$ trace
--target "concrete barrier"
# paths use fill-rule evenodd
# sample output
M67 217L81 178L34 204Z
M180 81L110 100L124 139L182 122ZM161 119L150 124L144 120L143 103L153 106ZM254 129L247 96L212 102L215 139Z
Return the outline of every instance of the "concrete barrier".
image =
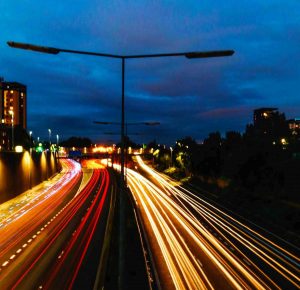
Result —
M49 178L54 174L61 170L61 166L59 160L56 156L56 154L51 152L46 152L38 153L34 151L26 151L21 153L11 152L0 152L0 204L14 197L36 185Z

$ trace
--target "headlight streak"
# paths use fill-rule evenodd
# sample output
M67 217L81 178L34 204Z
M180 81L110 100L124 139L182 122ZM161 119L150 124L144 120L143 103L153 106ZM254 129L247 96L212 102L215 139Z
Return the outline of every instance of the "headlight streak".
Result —
M38 196L34 193L31 197L31 202L27 203L21 201L20 204L25 204L19 211L23 213L22 215L18 215L11 223L0 229L0 242L1 246L0 251L2 260L9 256L13 253L17 253L16 260L5 267L5 271L4 273L0 267L1 276L0 283L1 286L4 278L5 279L14 271L20 271L21 267L14 267L19 260L24 260L24 257L28 256L30 251L35 250L33 244L39 235L44 236L43 232L48 226L62 211L62 209L50 220L52 214L56 207L65 199L67 194L81 178L81 173L80 164L70 160L62 160L64 172L58 175L59 179L57 178L47 182L55 185L46 188L48 189L43 191L44 196L43 196L37 192ZM25 243L24 243L28 238L31 233L36 233ZM48 190L52 190L57 194L48 194ZM36 208L36 203L40 204L41 208ZM60 186L62 191L57 191ZM0 263L3 267L4 263ZM14 278L18 278L17 274ZM28 206L28 209L23 209ZM26 216L23 214L28 213Z
M156 172L149 167L144 164L140 157L138 160L143 168L145 170L156 178L158 178L160 182L172 192L177 195L183 196L185 199L189 199L189 202L192 201L198 200L204 203L215 211L217 211L239 225L245 230L250 233L262 239L265 244L274 250L279 254L288 260L292 263L298 268L300 267L300 264L295 261L300 262L300 258L294 255L265 237L260 234L232 217L219 209L210 204L206 201L202 199L198 196L184 188L179 185L180 190L170 185L168 181L172 180L168 177ZM198 205L203 208L202 204L198 202ZM204 208L209 210L213 213L215 213L208 208ZM183 192L187 192L189 195L188 195ZM189 196L190 195L194 197L192 198ZM286 255L282 254L285 253Z
M266 278L275 288L279 288L266 274L261 271L259 267L258 267L254 264L248 262L249 259L237 248L220 230L212 223L211 223L209 219L207 219L205 215L203 216L201 216L206 222L210 227L214 229L214 231L218 233L219 237L223 239L224 240L223 244L226 244L236 251L242 256L244 261L245 261L253 267L255 268L255 271L254 271L248 267L249 266L244 264L246 263L243 263L244 267L245 267L251 272L253 276L258 277L256 273L257 272L258 272ZM190 211L185 205L179 198L177 198L178 202L188 211ZM199 223L198 222L198 221L195 216L195 222ZM191 201L191 205L197 212L198 210L193 207Z
M201 279L199 274L200 272L202 276L211 289L213 288L204 272L199 265L196 259L188 247L181 235L176 228L171 220L165 212L163 208L157 203L162 213L158 210L157 209L149 196L148 196L144 190L144 196L147 200L155 214L157 219L160 221L159 223L172 251L171 251L175 258L174 260L178 262L180 269L184 270L183 277L184 275L185 280L188 285L188 289L193 289L196 285L197 289L207 289L205 285ZM155 195L152 196L157 202ZM188 282L192 280L192 284ZM150 192L153 192L152 188ZM166 222L161 222L165 220ZM173 241L172 243L169 241ZM167 225L170 224L170 226Z
M75 269L72 268L68 274L65 285L68 289L71 289L74 283L81 265L86 254L87 250L89 246L99 220L108 191L110 180L109 174L107 170L102 170L96 169L94 170L97 175L97 181L100 177L100 172L103 174L100 186L92 203L89 209L76 230L73 235L67 246L63 251L63 255L61 255L57 262L53 267L48 277L44 279L43 288L47 289L51 289L53 286L53 282L55 282L55 279L59 279L61 268L66 266L66 262L67 258L72 259L71 264L75 265ZM75 245L78 241L80 236L84 236L81 240L80 245ZM72 254L74 258L70 257L71 252L75 248L76 252ZM93 218L91 222L89 222L89 218ZM95 213L92 211L95 210Z
M294 274L279 263L271 257L267 255L267 253L262 250L270 251L267 247L262 244L260 245L263 249L263 250L260 249L248 240L242 236L243 232L232 224L226 225L227 221L220 216L218 218L209 213L210 210L208 209L205 211L196 207L193 208L202 216L202 218L220 234L222 233L213 225L212 221L217 225L223 229L223 230L228 232L229 234L254 253L265 262L271 266L275 270L282 275L292 283L296 286L296 284L291 280L289 276L284 273L284 271L291 276L296 279L300 279ZM286 262L288 266L292 267L296 271L300 271L296 267L287 262ZM281 260L281 256L277 255L276 253L271 253L276 257ZM192 205L193 207L193 200L187 200ZM251 236L248 236L249 239L256 242ZM227 238L226 240L234 246L238 250ZM256 267L256 271L260 271L258 267ZM222 235L224 238L226 236ZM236 233L240 232L241 234ZM236 230L237 232L233 231ZM276 286L276 284L273 285Z
M245 272L243 267L235 260L232 257L230 253L224 251L224 249L206 229L201 228L197 228L197 225L191 220L189 216L182 211L180 212L181 208L177 206L177 204L153 184L151 186L156 189L155 195L159 199L159 203L164 205L170 212L173 218L175 218L183 227L190 236L197 244L222 272L226 277L234 286L237 289L242 289L246 286L243 280L232 269L228 264L202 237L197 231L198 230L203 235L220 251L241 271L244 271L244 274L256 287L260 287L260 289L264 289L261 284L256 281L248 272ZM148 187L150 182L141 176L137 176L137 178L144 180ZM129 170L129 174L131 173Z
M197 199L202 201L224 216L238 224L238 225L244 229L242 230L233 225L235 224L230 223L220 215L218 215L208 207L204 207L201 203L196 201L187 194L172 186L160 175L145 165L139 157L138 158L139 165L143 167L148 173L153 175L158 181L163 183L164 187L169 186L168 190L175 192L174 197L180 197L195 209L202 217L206 216L206 222L215 228L211 220L219 226L251 251L294 285L298 286L300 279L299 277L284 266L268 255L268 253L279 259L282 263L299 273L299 264L291 258L298 260L300 259L298 258L273 242L267 239L228 215L228 214L222 212L215 207L197 197ZM275 287L279 287L269 278L268 279ZM289 255L288 257L278 250L282 249L284 253ZM252 241L258 245L256 246L249 241ZM242 237L240 234L246 235L246 238ZM257 266L255 270L261 271ZM246 234L250 232L252 236ZM258 248L258 246L262 247L262 250ZM261 239L263 239L263 243L261 243ZM191 194L195 197L195 195L189 192ZM268 241L271 245L267 244ZM293 281L294 278L297 282ZM294 264L293 266L290 262Z
M240 243L293 284L294 286L299 287L299 277L287 268L286 266L290 267L297 272L299 272L299 258L267 238L263 236L219 209L210 204L182 187L176 188L169 183L169 179L146 166L138 156L137 158L139 165L156 179L160 184L163 190L157 189L152 183L147 180L145 181L140 175L128 169L128 180L134 195L138 194L140 200L142 194L149 204L151 199L155 200L162 212L161 204L168 209L171 213L200 246L208 242L201 240L200 232L213 247L206 245L208 252L212 253L212 259L217 264L219 259L227 270L227 278L231 279L235 279L245 287L244 284L235 271L232 271L232 266L225 262L214 250L215 249L223 256L244 276L257 288L271 288L265 282L272 284L272 288L279 288L276 283L262 271L253 261L249 264L247 256L240 250L221 231L225 232ZM189 207L199 214L205 222L208 225L234 249L242 257L235 257L237 253L232 253L201 224L198 219L185 204L189 204ZM263 281L253 270L253 268L263 276L266 281ZM155 206L152 202L151 210L157 214ZM136 186L132 186L134 179L139 180ZM148 193L138 188L147 187ZM168 195L172 195L177 201L168 198ZM160 216L161 220L167 218ZM143 204L143 208L147 205Z
M12 214L7 216L2 222L4 228L8 223L11 223L20 218L28 212L38 205L43 202L42 198L44 199L48 198L57 193L59 189L67 184L75 177L81 174L81 169L80 164L72 160L65 160L61 162L63 168L60 174L61 178L57 181L52 182L46 181L51 184L43 190L35 194L30 198L26 198L26 201L22 202L23 206L21 208L17 208ZM34 202L39 200L39 202Z
M296 265L298 268L300 267L299 262L300 262L300 258L294 255L282 247L281 247L269 239L268 239L244 224L222 211L218 208L209 203L185 188L179 185L178 184L179 189L176 188L170 185L169 183L174 181L171 178L155 171L150 168L151 167L146 166L140 157L137 157L139 164L142 168L161 182L163 186L174 192L174 195L179 193L180 194L186 196L190 198L189 196L193 196L194 199L198 200L203 203L212 208L216 211L230 219L235 223L242 227L242 229L247 231L252 234L256 237L260 238L264 243L276 251L285 258ZM284 252L287 256L283 255ZM199 205L203 207L200 203ZM188 195L184 194L187 193Z
M25 236L30 234L37 227L46 219L50 209L52 210L53 206L58 203L64 198L64 194L60 195L56 194L53 194L58 193L58 185L62 185L65 190L72 187L78 180L80 176L77 170L77 166L74 161L66 160L62 163L70 170L73 168L76 173L70 175L66 174L62 174L62 180L56 181L53 187L48 188L47 190L42 193L47 195L47 199L39 198L43 196L38 195L39 199L35 196L33 196L34 198L31 202L25 205L20 209L22 213L15 218L13 218L11 222L0 229L0 256L3 258L8 255L11 250L12 252L15 246L23 240ZM43 209L40 213L43 217L42 219L35 214L27 219L26 220L26 216L30 215L36 208L37 204L39 205L43 204L45 205ZM22 222L22 226L16 227L14 224L20 220ZM52 196L56 199L53 203L48 202ZM49 195L49 190L55 191L54 193Z
M20 275L12 288L12 289L16 289L22 281L30 272L33 268L45 254L57 239L62 232L72 219L86 199L88 195L86 193L91 189L92 185L88 185L88 187L84 190L80 196L77 196L75 200L72 200L75 202L69 202L70 209L66 210L67 214L60 222L59 220L59 226L56 227L56 231L51 232L48 239L46 244L41 247L41 251L39 252L37 256L35 256L33 261L30 261L30 263L25 271Z
M65 214L57 221L58 224L49 232L47 236L46 241L37 248L38 252L32 254L32 256L29 261L26 261L28 265L26 269L17 277L18 279L10 289L15 289L20 286L23 280L37 264L43 257L50 248L57 240L64 230L69 224L82 206L90 195L96 183L98 177L97 173L92 176L90 181L86 187L82 191L80 195L77 195L75 199L70 200L64 210Z
M190 225L187 225L183 222L178 217L174 216L174 211L172 212L172 208L164 201L166 207L170 210L175 218L180 222L192 238L196 240L198 244L202 249L214 262L224 274L227 278L233 284L236 289L243 289L245 285L242 279L241 279L234 273L229 268L229 271L225 269L218 259L213 255L211 253L206 247L201 241L197 240L197 238L193 232L193 228L189 229ZM177 289L182 289L180 285L184 284L179 275L175 275L177 269L172 267L174 264L172 260L168 260L172 257L170 253L166 252L166 247L161 236L149 211L141 197L140 197L143 203L143 207L146 213L151 224L159 245L161 249L166 263L169 269L172 280ZM138 174L133 171L128 169L128 177L129 183L131 179L130 177L131 175L138 180L146 184L145 186L149 188L149 184L157 190L155 191L161 192L157 196L161 198L161 193L165 198L169 198L164 193L153 184L139 174ZM183 278L191 280L187 283L193 283L193 278L187 277ZM159 223L166 223L163 219ZM184 268L179 270L184 273ZM114 168L119 169L118 164ZM197 289L197 285L191 288ZM172 241L171 239L168 239L168 243ZM207 284L212 288L211 283ZM137 191L137 193L141 196L141 193ZM203 279L208 281L207 277ZM139 187L134 187L138 190ZM199 273L195 276L198 277ZM171 201L170 197L168 201ZM235 280L239 280L239 283ZM218 258L222 261L220 257Z

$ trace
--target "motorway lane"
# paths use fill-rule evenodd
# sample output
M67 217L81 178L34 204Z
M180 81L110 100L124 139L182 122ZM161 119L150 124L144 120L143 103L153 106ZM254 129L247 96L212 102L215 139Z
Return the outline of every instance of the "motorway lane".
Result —
M162 283L163 289L254 289L277 289L281 287L285 289L291 289L299 287L299 256L291 253L248 226L243 224L226 213L202 200L196 195L180 187L174 187L170 179L154 171L143 163L138 156L139 165L152 179L153 183L134 172L128 169L128 181L140 212L151 243L150 247L154 253L155 261Z
M31 191L1 205L1 211L6 217L1 221L0 236L0 289L6 289L5 277L16 268L20 268L20 262L35 244L38 238L49 225L51 216L54 216L67 202L75 193L80 183L82 176L80 165L76 162L69 160L62 160L63 171L52 180L48 181L41 186L37 186Z
M68 185L69 182L74 180L79 181L82 175L81 170L80 164L74 161L65 159L61 159L62 171L49 180L45 181L31 189L8 201L4 203L0 204L0 229L17 219L24 214L27 210L31 210L31 208L40 203L44 198L48 198L52 195L56 194L57 190L62 187Z
M80 260L84 257L84 253L100 216L101 210L101 206L106 200L109 177L106 170L94 169L92 176L85 187L78 194L72 193L73 199L69 199L68 203L61 205L61 203L70 192L71 185L76 179L78 188L81 178L81 169L69 183L63 184L54 188L54 192L49 191L42 194L37 194L38 198L35 198L21 209L22 214L15 216L0 229L5 234L0 236L2 239L2 245L0 249L3 253L0 271L0 289L36 289L45 283L46 287L51 288L52 282L58 277L60 288L73 283L81 264ZM60 271L48 270L60 261L64 251L71 252L72 249L72 255L80 253L80 259L73 262L72 272L70 272L70 267L66 267L69 272L62 276ZM84 227L84 235L79 237L77 233L82 232ZM78 164L74 163L76 165L74 169L69 168L73 174ZM73 163L72 161L63 161L67 164ZM50 279L45 273L51 273ZM77 245L81 239L80 246ZM92 215L91 207L94 210ZM91 219L86 218L92 216ZM66 253L63 257L67 257Z
M10 264L5 262L10 260L8 258L13 255L16 248L19 249L21 241L32 235L48 218L53 212L64 205L72 192L78 188L82 176L80 166L75 162L68 160L62 160L63 171L58 179L47 181L47 186L41 190L38 186L38 191L32 190L35 192L28 195L20 197L20 201L16 203L16 199L6 202L3 207L9 209L5 211L2 207L1 211L5 218L1 220L0 235L0 255L1 259L0 264L0 274L3 268Z
M93 287L96 276L96 272L99 262L100 255L106 238L105 234L105 230L107 222L108 213L110 209L109 204L111 196L110 176L107 170L103 169L100 171L98 168L93 171L101 173L101 182L86 210L85 214L82 218L80 223L73 233L71 238L61 252L56 261L49 270L49 275L43 276L44 283L40 283L43 285L43 289L52 289L56 288L65 289L92 289ZM97 252L96 259L87 255L90 247L96 234L98 235L97 244L94 245L93 256ZM82 266L88 267L89 271L88 273L84 271L82 275L77 278L80 273Z

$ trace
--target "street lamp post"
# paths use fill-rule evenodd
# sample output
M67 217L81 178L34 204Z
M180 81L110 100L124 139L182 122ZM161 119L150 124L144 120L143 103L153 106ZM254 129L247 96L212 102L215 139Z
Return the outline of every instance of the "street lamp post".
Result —
M120 59L122 64L122 84L121 115L121 179L120 206L120 227L119 270L119 289L123 289L123 282L122 275L123 267L124 251L123 247L124 239L123 241L124 233L124 196L124 153L125 113L125 60L128 59L153 58L162 57L172 57L183 56L189 59L199 58L218 57L229 56L233 55L234 51L232 50L209 51L201 52L166 53L153 54L135 55L121 55L92 52L64 49L21 43L10 41L6 42L10 47L34 51L51 54L57 54L61 52L77 54L105 57Z
M30 149L32 146L32 131L29 131L30 143Z
M51 129L48 129L49 143L49 147L51 150Z
M170 166L171 168L173 164L172 161L172 155L173 149L174 148L170 147L170 157L171 159Z
M29 160L29 189L31 189L31 170L32 154L32 133L34 132L30 131L29 130L30 142L29 155L30 153Z
M11 110L9 112L11 116L11 122L12 134L12 138L11 143L12 145L11 144L12 148L11 149L13 152L14 148L14 112L15 111Z

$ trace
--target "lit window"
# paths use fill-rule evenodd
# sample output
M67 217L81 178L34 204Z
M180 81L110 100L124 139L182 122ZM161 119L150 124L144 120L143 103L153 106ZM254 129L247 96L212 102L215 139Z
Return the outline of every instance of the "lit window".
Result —
M9 92L12 94L15 92L12 90Z
M287 140L284 138L282 138L281 141L282 145L287 145Z

